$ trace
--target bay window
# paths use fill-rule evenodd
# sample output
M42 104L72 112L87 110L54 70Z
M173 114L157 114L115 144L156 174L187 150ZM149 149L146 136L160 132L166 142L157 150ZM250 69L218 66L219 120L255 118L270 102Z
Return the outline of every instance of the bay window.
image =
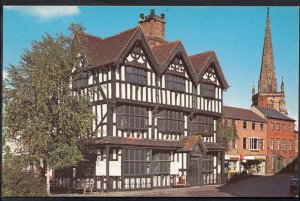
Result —
M117 106L117 125L119 129L128 130L135 130L140 131L147 130L148 124L148 115L147 117L148 112L147 112L146 108L137 106L127 105Z
M200 85L200 90L201 96L210 98L214 98L215 96L215 89L214 85L210 84L202 83Z
M183 77L181 77L173 75L166 74L165 76L166 80L165 78L166 84L166 89L167 89L171 91L184 92L185 90L185 81Z
M158 132L164 132L171 133L169 132L181 133L179 134L183 133L184 127L184 121L183 112L180 112L168 110L163 110L161 111L160 111L157 118Z
M210 134L212 135L214 130L214 125L213 118L208 116L204 116L198 115L194 117L190 125L191 127L191 133L192 135L195 134L205 135Z
M128 83L140 85L146 85L147 83L147 74L146 70L142 69L143 68L130 67L126 67L126 71L125 76L127 78L125 78Z

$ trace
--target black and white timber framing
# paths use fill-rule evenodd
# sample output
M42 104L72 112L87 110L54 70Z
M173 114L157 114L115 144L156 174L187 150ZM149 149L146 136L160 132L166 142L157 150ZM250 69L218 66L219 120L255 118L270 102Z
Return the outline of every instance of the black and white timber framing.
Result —
M162 64L158 62L141 29L136 27L130 39L116 58L106 63L96 66L89 61L88 52L83 51L79 56L80 61L73 71L73 85L74 95L84 95L89 97L91 107L96 117L91 125L92 129L91 137L85 140L86 156L88 160L66 171L57 171L54 186L66 187L71 185L73 179L80 178L94 182L94 191L115 191L148 189L181 186L179 185L194 186L221 183L223 177L224 149L216 143L216 124L222 113L223 99L223 93L228 86L220 65L214 52L210 52L210 56L199 71L195 67L180 41ZM81 39L75 35L74 39ZM190 149L184 146L191 146Z

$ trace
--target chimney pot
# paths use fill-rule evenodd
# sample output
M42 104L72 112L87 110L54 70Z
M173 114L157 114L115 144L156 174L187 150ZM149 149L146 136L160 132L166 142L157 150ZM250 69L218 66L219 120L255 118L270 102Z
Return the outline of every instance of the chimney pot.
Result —
M161 17L164 21L165 18L165 14L163 13L162 12Z
M144 20L144 14L142 13L140 13L140 20Z
M153 9L151 9L151 13L149 14L154 15L155 15L155 10Z

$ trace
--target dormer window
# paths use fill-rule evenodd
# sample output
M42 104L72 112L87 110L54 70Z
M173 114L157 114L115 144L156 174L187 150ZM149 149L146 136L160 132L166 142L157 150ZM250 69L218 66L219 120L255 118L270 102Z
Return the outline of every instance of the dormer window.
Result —
M176 75L171 75L167 74L166 77L166 89L171 90L169 91L184 92L185 90L185 81L183 77L175 76Z

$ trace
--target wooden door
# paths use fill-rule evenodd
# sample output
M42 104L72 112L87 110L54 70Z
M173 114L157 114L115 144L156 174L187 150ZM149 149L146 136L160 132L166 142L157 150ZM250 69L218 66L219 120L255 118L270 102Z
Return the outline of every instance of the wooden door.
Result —
M197 186L202 185L202 167L203 169L202 161L203 163L202 159L201 154L196 154L198 155L191 155L189 156L188 171L188 180L189 186Z

